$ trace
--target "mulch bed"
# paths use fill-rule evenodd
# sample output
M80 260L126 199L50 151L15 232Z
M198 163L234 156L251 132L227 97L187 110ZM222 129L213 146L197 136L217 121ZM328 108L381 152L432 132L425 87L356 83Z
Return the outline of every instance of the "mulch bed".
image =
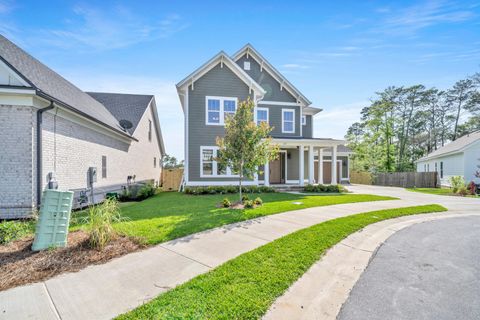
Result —
M15 241L5 246L0 246L0 291L30 283L42 281L48 279L65 272L75 272L84 268L89 265L104 263L112 259L144 248L144 246L129 238L120 236L113 240L101 251L88 248L88 235L82 231L76 231L70 233L68 237L68 247L36 252L31 251L31 246L34 238L27 238Z

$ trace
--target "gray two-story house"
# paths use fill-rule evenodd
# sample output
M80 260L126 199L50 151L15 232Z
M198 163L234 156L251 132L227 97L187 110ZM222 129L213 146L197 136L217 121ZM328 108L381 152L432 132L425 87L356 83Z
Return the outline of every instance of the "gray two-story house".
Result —
M334 183L347 182L349 178L349 149L343 146L344 141L327 138L313 138L314 116L323 110L311 106L311 102L281 74L258 52L248 43L233 56L228 56L223 50L176 85L185 117L185 163L184 182L186 186L225 185L238 183L238 177L231 170L219 168L215 160L217 154L216 137L224 135L224 120L227 115L235 112L238 102L245 100L249 97L255 102L255 121L259 123L264 121L273 127L272 134L273 142L282 148L277 159L265 164L254 179L245 183L247 185L263 185L292 184L301 186L307 183Z

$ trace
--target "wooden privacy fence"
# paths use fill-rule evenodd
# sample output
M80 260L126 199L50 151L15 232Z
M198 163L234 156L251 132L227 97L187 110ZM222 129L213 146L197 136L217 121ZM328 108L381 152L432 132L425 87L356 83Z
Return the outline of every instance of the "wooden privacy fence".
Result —
M394 186L398 187L411 188L415 187L420 188L433 188L438 187L438 172L395 172L393 173L377 173L374 178L373 184L383 186Z
M165 191L176 191L179 189L181 182L183 174L183 168L177 168L173 169L163 169L162 174L162 189Z
M353 171L353 169L350 173L350 182L355 184L359 184L372 185L373 181L373 177L371 173L370 172L362 171Z

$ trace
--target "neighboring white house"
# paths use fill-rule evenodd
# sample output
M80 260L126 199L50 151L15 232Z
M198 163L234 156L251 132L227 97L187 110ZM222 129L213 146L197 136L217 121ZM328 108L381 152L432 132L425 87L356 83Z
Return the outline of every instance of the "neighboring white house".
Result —
M466 182L474 181L476 184L480 183L480 179L475 177L475 172L480 170L477 166L480 166L480 130L463 136L460 138L440 148L426 156L416 161L417 167L417 172L438 172L441 181L441 185L448 186L449 184L449 178L453 176L463 176Z
M86 200L90 203L102 200L106 192L119 190L128 182L153 181L158 182L161 172L161 159L165 152L154 97L150 95L139 95L108 93L85 93L4 37L0 36L0 219L26 217L40 204L42 190L57 184L59 189L75 191L74 205L79 206ZM91 178L91 172L97 172L95 183Z

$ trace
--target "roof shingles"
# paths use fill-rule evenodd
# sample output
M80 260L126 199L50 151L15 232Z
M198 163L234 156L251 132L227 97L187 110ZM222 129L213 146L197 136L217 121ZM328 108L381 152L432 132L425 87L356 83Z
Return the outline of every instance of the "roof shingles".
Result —
M0 34L0 57L12 67L36 89L41 92L64 104L78 112L90 117L119 132L123 132L116 118L109 111L106 107L55 72Z

